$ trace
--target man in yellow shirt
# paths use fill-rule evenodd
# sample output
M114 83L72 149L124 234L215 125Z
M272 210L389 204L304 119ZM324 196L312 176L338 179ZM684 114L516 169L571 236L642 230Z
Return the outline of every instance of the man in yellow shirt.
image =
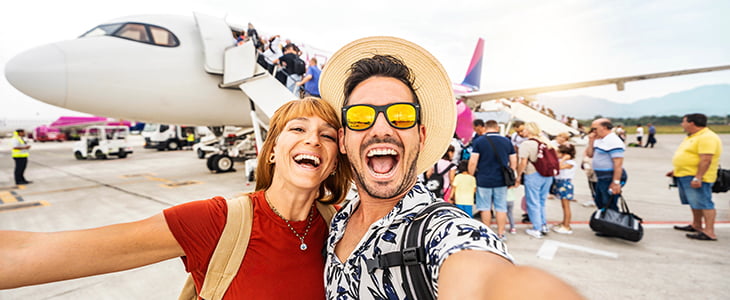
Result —
M703 114L688 114L684 116L681 125L688 135L677 149L672 160L673 170L667 173L667 176L674 176L678 187L681 204L690 205L693 217L692 224L684 226L674 226L675 230L690 231L686 235L690 239L717 241L714 229L716 212L712 198L712 185L716 180L720 157L722 150L722 144L717 134L706 127L707 117Z

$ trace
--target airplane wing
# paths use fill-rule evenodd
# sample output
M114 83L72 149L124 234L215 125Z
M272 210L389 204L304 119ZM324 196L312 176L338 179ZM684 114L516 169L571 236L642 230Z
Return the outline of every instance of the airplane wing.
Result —
M525 96L530 96L544 93L582 88L605 85L616 85L618 91L623 91L626 82L652 79L676 76L716 71L730 70L730 65L710 67L648 74L622 77L604 79L572 83L554 85L541 87L512 90L493 92L475 92L458 95L457 97L465 100L472 108L485 101L506 98Z

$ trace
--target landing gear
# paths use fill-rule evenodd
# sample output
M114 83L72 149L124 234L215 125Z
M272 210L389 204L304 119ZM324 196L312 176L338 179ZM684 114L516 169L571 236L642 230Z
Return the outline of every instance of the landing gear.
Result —
M223 154L216 154L209 157L207 161L207 166L209 170L219 173L234 171L233 166L233 160L230 156Z

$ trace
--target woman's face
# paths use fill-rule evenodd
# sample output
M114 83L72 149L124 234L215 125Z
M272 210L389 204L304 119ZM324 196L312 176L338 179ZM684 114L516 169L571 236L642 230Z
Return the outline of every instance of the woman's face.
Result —
M316 189L332 173L336 166L338 153L337 130L321 118L314 116L296 118L287 122L280 133L272 150L275 158L274 176L272 181L283 180L288 186L310 189Z

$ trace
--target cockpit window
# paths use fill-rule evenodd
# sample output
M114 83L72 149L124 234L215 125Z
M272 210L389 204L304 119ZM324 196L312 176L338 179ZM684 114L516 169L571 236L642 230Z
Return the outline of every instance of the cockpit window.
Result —
M110 24L100 25L82 35L81 37L106 36L113 36L121 38L140 42L150 44L168 47L175 47L179 45L179 41L173 33L165 28L153 25L140 23L119 23L115 24Z

